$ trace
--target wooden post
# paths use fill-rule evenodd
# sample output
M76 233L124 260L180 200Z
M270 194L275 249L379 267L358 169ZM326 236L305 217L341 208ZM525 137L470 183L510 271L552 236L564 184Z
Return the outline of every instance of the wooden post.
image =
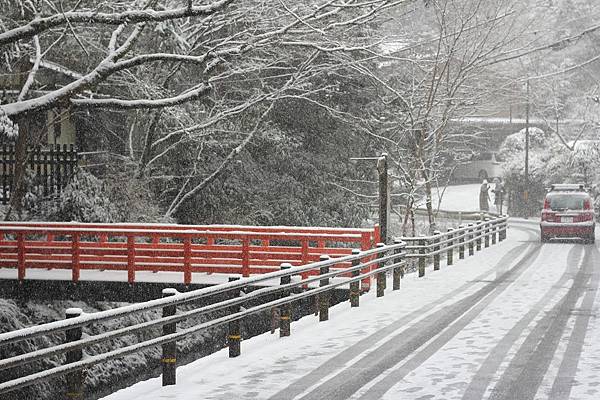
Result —
M418 253L422 255L419 257L418 266L418 276L421 277L425 276L425 265L426 261L425 252L426 241L423 237L423 239L419 239L418 241L420 248Z
M449 241L447 245L449 247L447 251L447 264L448 266L453 265L453 254L454 252L452 247L454 243L452 239L453 239L453 233L454 229L449 227L447 231L448 233L447 237Z
M17 248L18 254L17 259L18 275L18 279L21 283L25 278L26 274L25 253L25 237L24 233L19 232L17 235Z
M377 272L377 282L376 297L384 297L385 288L386 274L384 270L385 266L385 262L379 262L378 265L379 272ZM382 258L386 255L385 251L378 253L378 258ZM381 248L385 247L385 243L378 243L376 246L381 249Z
M460 224L459 229L462 231L458 234L459 236L459 259L464 259L465 257L465 244L464 246L466 231L464 230L465 226Z
M474 254L474 245L473 241L474 237L474 227L473 229L474 224L473 223L469 223L468 226L468 230L469 234L467 237L469 241L468 246L468 252L469 256L473 256Z
M351 307L359 307L360 289L359 287L361 283L357 280L350 283L350 301ZM360 269L356 269L351 272L352 277L356 277L360 275ZM352 249L352 255L358 257L361 252L359 249ZM352 266L355 267L359 265L361 260L358 258L352 261Z
M496 238L498 226L497 224L497 220L495 217L491 222L491 244L493 245L497 243L497 236Z
M393 268L393 286L392 290L399 290L401 281L402 271L402 266L397 266ZM400 263L402 260L402 249L397 247L394 251L394 255L398 256L393 259L393 263L396 264ZM397 245L403 242L399 239L395 239L393 243Z
M280 337L285 337L290 336L291 332L291 302L286 304L282 305L281 309L280 318ZM291 275L285 275L280 278L280 285L286 285L291 283ZM293 266L289 263L283 263L280 266L281 271L288 270ZM282 297L288 297L291 293L289 289L284 289L282 292Z
M242 238L242 276L247 278L250 274L250 270L249 266L250 262L249 245L249 240L248 238L244 238L243 240Z
M433 257L434 268L434 272L440 269L440 253L437 252L441 249L439 244L441 235L440 231L437 230L433 232L434 236L435 236L433 240L434 245L433 249L435 253Z
M127 238L127 257L128 279L128 283L133 284L135 280L135 237L130 235Z
M66 375L66 388L65 399L71 400L84 398L84 392L85 370L77 370ZM82 360L83 356L82 348L67 350L66 355L65 365ZM67 343L76 341L82 338L82 327L75 327L65 331L66 341ZM79 308L70 308L65 311L66 320L67 319L78 317L82 314L82 310Z
M229 322L228 327L228 337L229 357L232 358L239 356L241 353L241 332L240 321L241 320L237 319ZM232 298L240 297L241 291L240 289L235 289L232 294ZM235 306L231 307L231 313L236 313L240 311L240 305ZM240 279L240 276L230 276L228 279L229 283Z
M489 235L490 229L490 220L489 218L485 218L484 227L484 244L485 248L488 248L490 245Z
M162 364L162 386L175 385L176 383L176 372L177 350L176 341L165 343L162 346L162 356L161 360ZM162 317L168 317L176 314L176 306L174 305L163 306L162 313ZM163 336L175 333L176 331L176 323L172 323L163 325L162 332ZM176 289L170 288L166 288L162 290L163 298L173 296L178 293Z
M191 236L184 236L184 244L183 242L184 247L183 262L184 279L184 283L187 287L191 282L191 254L192 256L191 247Z
M74 283L78 283L80 276L80 234L75 232L72 236L72 279Z
M319 294L319 322L327 321L329 318L329 292L323 292ZM320 275L323 275L329 273L329 266L322 266L319 271ZM329 278L325 278L320 280L319 286L322 287L329 285ZM327 255L323 255L320 257L320 261L326 261L331 258Z
M476 249L477 251L481 251L482 247L482 243L481 236L483 233L483 223L484 222L480 221L475 224L476 238L477 236L476 243Z

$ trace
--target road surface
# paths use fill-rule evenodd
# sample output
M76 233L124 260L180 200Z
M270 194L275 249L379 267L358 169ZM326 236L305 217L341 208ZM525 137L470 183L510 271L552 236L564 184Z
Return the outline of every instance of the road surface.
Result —
M322 324L311 321L298 321L289 340L278 340L271 336L248 341L246 354L234 361L217 354L181 368L177 387L160 388L158 380L144 382L110 396L111 400L132 398L157 399L262 399L283 400L460 399L465 400L600 399L600 343L600 324L597 317L600 300L597 296L600 279L600 254L596 246L570 242L540 244L535 222L512 221L508 240L438 272L429 271L424 280L407 275L399 292L387 292L385 299L366 298L358 313L341 305L331 311L338 318Z

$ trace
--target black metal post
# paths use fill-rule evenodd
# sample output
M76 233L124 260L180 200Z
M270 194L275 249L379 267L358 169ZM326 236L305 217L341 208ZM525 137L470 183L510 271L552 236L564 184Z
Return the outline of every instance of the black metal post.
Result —
M392 290L399 290L401 281L402 270L402 266L397 266L393 268L393 286ZM393 259L393 263L396 264L400 263L402 260L401 256L402 252L402 248L396 248L393 253L398 256ZM394 244L398 245L403 242L399 239L395 239Z
M237 319L228 323L228 339L229 357L231 358L238 357L241 353L241 332L240 321L241 320ZM232 293L231 297L234 298L240 297L241 293L241 289L235 289ZM240 311L240 306L239 305L231 307L231 313L236 313ZM227 281L231 282L236 281L241 278L238 276L230 276Z
M437 230L433 232L433 233L435 237L433 240L434 246L433 248L434 252L433 261L434 271L436 271L440 269L440 253L437 252L441 249L439 244L441 235L440 231Z
M426 240L424 238L418 240L419 246L420 246L419 250L419 254L422 255L419 257L418 266L418 276L421 277L425 276L425 267L426 259L425 254L426 250L425 248L426 244Z
M468 252L469 256L473 256L474 254L474 245L473 241L474 237L474 227L473 229L474 224L473 223L469 223L468 226L468 233L469 231L468 239L469 243L468 244Z
M350 283L350 301L351 307L359 307L360 289L359 287L361 282L357 280ZM360 275L360 269L356 269L352 271L352 277L356 277ZM355 267L360 264L360 259L356 259L352 261L352 266ZM361 253L359 249L352 249L352 255L357 256Z
M384 270L385 266L385 262L379 262L378 265L379 272L377 272L377 284L376 297L384 297L385 288L386 274ZM382 258L386 256L385 252L378 253L378 258ZM385 243L378 243L376 248L381 248L385 247Z
M453 265L453 255L454 251L452 247L453 245L453 233L451 233L455 230L451 228L448 228L447 231L448 233L447 238L449 241L447 245L448 246L447 255L447 264L448 266Z
M458 234L459 236L459 240L458 238L459 244L459 259L464 259L465 257L465 244L464 246L466 230L464 230L465 226L463 225L459 225L459 229L462 231Z
M319 294L319 322L327 321L329 318L329 292L326 291ZM329 286L329 278L324 278L319 281L319 287ZM329 266L321 266L320 269L320 275L323 275L329 273ZM323 255L320 257L320 261L326 261L331 258L327 255Z
M77 370L66 375L66 386L65 399L83 399L84 395L85 370ZM82 360L83 356L83 352L81 348L68 350L66 353L66 359L65 364L73 363ZM65 334L67 343L79 340L82 338L82 327L77 327L66 330ZM70 308L65 311L65 315L67 319L78 317L82 314L82 310L79 308Z
M485 248L488 248L490 244L489 236L490 230L490 220L489 218L485 218L484 222L485 226L484 233L484 244Z
M287 303L289 304L285 304L281 307L280 322L280 337L285 337L290 336L291 332L291 303ZM280 285L286 285L291 283L291 275L287 275L280 278ZM281 271L290 269L293 266L289 263L282 263L280 266ZM282 290L282 297L288 297L291 293L289 289Z
M176 383L176 372L177 350L176 343L175 341L169 342L162 345L162 356L161 360L162 364L162 386L175 385ZM168 317L176 314L176 306L174 305L164 306L162 310L162 317ZM176 323L172 323L163 325L162 332L163 336L175 333L176 331ZM163 298L174 296L177 292L177 290L172 288L167 288L162 290Z

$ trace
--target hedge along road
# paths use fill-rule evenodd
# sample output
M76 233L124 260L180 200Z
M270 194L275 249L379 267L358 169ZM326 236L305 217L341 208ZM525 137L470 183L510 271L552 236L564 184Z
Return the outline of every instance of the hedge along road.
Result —
M597 385L600 381L594 368L600 363L600 346L592 342L600 328L594 318L599 276L593 265L600 261L597 247L575 243L553 243L541 245L534 223L512 223L508 240L496 248L485 249L473 257L437 272L429 271L423 280L407 274L400 293L388 293L384 299L365 298L358 313L341 304L331 309L332 320L322 325L306 319L293 325L290 341L277 341L268 335L243 343L242 357L230 361L216 354L181 368L177 387L160 388L160 382L148 381L113 395L109 399L124 399L144 396L147 400L167 397L177 399L207 398L306 399L473 399L598 398Z

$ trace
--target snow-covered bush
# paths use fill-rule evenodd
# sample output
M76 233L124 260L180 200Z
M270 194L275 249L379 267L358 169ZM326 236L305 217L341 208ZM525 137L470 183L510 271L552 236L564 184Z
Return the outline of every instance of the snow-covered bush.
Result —
M70 182L56 199L40 202L37 206L34 213L36 219L40 219L54 221L67 221L107 223L114 222L118 222L118 210L109 198L103 182L92 175L82 170L78 170Z

